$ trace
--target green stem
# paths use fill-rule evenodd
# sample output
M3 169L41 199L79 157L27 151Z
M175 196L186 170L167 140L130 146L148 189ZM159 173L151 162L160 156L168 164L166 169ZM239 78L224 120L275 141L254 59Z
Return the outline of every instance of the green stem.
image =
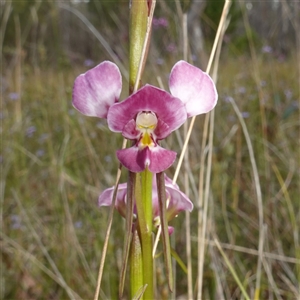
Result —
M153 294L154 291L153 286L153 266L152 247L153 249L152 240L152 222L153 218L152 205L152 180L153 174L147 169L141 173L136 174L135 192L137 212L138 216L138 223L142 246L143 275L144 284L148 284L142 299L154 299Z
M130 74L129 83L129 87L130 95L133 91L136 80L142 52L146 34L148 17L148 6L146 0L140 1L142 0L131 0L130 23L130 36L129 61L130 65L129 76Z
M148 286L147 287L142 299L154 299L153 294L153 268L152 245L152 174L147 169L141 174L137 172L134 187L134 191L136 203L138 220L137 228L142 251L142 262L138 261L143 271L143 284ZM148 16L148 4L147 0L131 0L130 23L129 75L129 93L135 92L133 87L141 85L137 82L140 63L147 30ZM134 271L139 267L132 261L135 257L131 256L131 282L132 295L135 295L138 284L138 272Z
M144 207L145 217L147 228L149 232L152 232L153 217L152 206L152 183L153 175L147 168L141 173L142 189L142 199Z
M131 299L139 292L143 285L143 269L142 254L141 243L137 230L134 230L132 237L131 249L130 254L130 276L131 280L130 284L131 288Z

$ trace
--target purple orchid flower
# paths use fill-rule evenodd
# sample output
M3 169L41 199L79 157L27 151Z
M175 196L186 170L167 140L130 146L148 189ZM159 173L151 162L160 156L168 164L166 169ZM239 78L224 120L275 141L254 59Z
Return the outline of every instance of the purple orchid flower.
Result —
M217 102L217 92L214 84L209 75L184 61L177 62L171 70L169 81L170 93L151 85L145 85L122 102L118 102L122 87L122 78L118 68L113 62L104 61L97 66L76 78L73 90L73 106L84 115L107 119L109 129L114 132L120 132L125 138L133 141L133 147L116 151L120 162L128 169L133 172L141 172L147 167L152 173L159 173L170 167L176 159L176 152L159 147L159 141L165 138L172 132L180 127L189 117L208 112L213 109Z
M187 196L182 192L180 190L177 184L173 184L172 180L164 174L165 179L165 183L167 202L167 209L166 218L168 222L178 215L179 212L188 210L187 211L191 212L193 208L193 204ZM126 218L127 192L127 183L119 184L115 207L122 217ZM153 223L156 228L160 225L160 218L158 198L157 189L156 177L154 177L152 183L152 196L153 218ZM103 191L99 197L98 202L98 206L110 206L112 202L114 187L107 189ZM137 216L137 212L135 204L133 213L135 219ZM169 226L169 234L173 233L173 228Z

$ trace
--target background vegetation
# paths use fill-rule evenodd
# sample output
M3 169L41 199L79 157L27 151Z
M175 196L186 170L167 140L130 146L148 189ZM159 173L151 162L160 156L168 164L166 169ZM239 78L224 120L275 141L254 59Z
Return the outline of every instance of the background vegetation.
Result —
M128 1L1 1L1 114L1 203L0 207L1 221L1 299L93 299L107 220L107 208L97 208L97 198L101 191L114 184L117 165L115 150L121 147L122 137L109 131L104 120L83 117L71 106L72 86L76 76L106 59L116 61L123 74L123 99L128 91L126 68L128 64ZM263 238L263 259L261 269L261 299L299 299L300 263L299 232L300 217L299 88L299 30L299 2L277 1L261 1L233 2L230 13L230 22L224 40L219 66L217 86L220 100L216 108L212 173L208 212L203 288L203 299L242 299L242 294L229 268L229 262L253 300L257 277L259 236ZM167 87L168 74L176 61L183 58L180 1L159 1L156 11L151 48L143 81ZM203 44L200 51L194 38L190 39L190 61L205 68L222 9L223 1L206 1L193 21L189 34L193 37L195 27L203 33L196 42ZM196 121L189 149L190 197L196 206L191 215L192 262L193 284L197 276L197 211L202 208L197 205L202 133L204 117L200 116ZM116 212L114 219L102 286L101 299L116 299L118 282L122 261L124 222ZM187 299L187 277L180 267L176 266L176 291L173 296L168 295L162 259L157 258L156 279L159 284L160 299L166 298ZM186 262L185 217L183 213L171 222L175 229L171 242L180 256ZM256 194L257 182L242 122L246 125L254 153L263 204L259 207ZM183 135L181 130L167 139L168 146L180 153ZM216 246L214 237L218 238L229 261L226 261ZM259 226L259 208L263 208L263 226ZM233 100L239 109L242 123L233 107ZM184 179L182 174L177 182L182 188ZM170 178L174 173L174 167L168 171ZM191 4L183 7L191 13Z

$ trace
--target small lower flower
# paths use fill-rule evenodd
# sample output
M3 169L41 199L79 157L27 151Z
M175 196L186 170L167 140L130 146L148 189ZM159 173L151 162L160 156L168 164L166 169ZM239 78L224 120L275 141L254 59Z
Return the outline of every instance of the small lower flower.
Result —
M165 175L165 184L167 200L167 212L166 217L168 222L178 215L179 212L184 211L189 211L191 212L193 208L193 204L190 200L184 193L180 191L178 185L172 183L172 180ZM126 217L127 189L127 183L119 184L115 207L120 214L125 218ZM157 190L156 178L153 178L152 187L152 191L153 223L154 227L158 227L160 224L160 217ZM112 202L114 187L107 189L103 191L99 197L98 202L98 206L110 206ZM138 216L137 215L136 207L134 206L134 216L135 220ZM169 226L169 233L173 233L173 228Z

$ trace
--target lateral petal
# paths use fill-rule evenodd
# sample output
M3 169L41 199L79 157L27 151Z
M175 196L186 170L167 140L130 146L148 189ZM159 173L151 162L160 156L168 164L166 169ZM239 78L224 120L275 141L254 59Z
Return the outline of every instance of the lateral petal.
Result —
M136 130L136 124L135 120L132 119L125 125L123 129L122 134L126 139L128 139L132 140L137 139L140 134L140 132Z
M170 220L174 218L178 213L184 210L191 211L192 211L193 208L193 204L187 196L182 192L180 190L178 186L172 183L172 180L165 176L165 183L166 189L170 196L170 200L169 204L167 208L167 216L168 220Z
M186 62L181 60L175 64L171 71L169 81L169 87L172 95L180 99L185 104L188 117L194 116L200 114L206 113L213 109L217 102L218 96L217 91L215 85L213 81L209 75L198 68Z
M118 101L122 87L122 79L121 74L117 65L109 61L105 61L83 74L79 75L74 82L73 91L73 106L84 115L102 118L107 118L107 115L109 107Z
M126 214L126 199L127 187L127 183L121 183L123 184L119 184L118 189L115 207L124 218L125 218ZM105 189L100 195L98 199L98 205L99 207L104 206L110 206L112 203L113 194L114 190L114 187L106 189Z

